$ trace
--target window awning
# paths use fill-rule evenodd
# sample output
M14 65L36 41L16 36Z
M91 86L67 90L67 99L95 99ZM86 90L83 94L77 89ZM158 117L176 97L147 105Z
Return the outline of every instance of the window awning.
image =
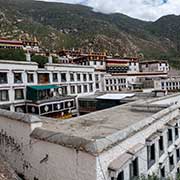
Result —
M28 88L38 91L43 90L56 89L61 88L59 86L55 85L41 85L39 86L28 86Z
M134 157L132 155L128 153L125 153L123 154L116 159L109 165L108 169L111 171L118 171L129 161Z

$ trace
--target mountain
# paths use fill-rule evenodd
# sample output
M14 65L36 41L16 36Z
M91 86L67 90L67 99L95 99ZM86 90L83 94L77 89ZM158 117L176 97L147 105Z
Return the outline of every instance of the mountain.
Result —
M36 36L43 47L49 49L70 48L91 48L95 50L105 50L111 53L118 53L122 55L132 56L140 54L145 56L145 58L170 58L175 60L179 58L180 40L180 17L171 15L162 18L155 22L147 22L131 18L122 14L104 14L93 11L90 7L60 3L43 2L30 0L0 0L0 36L12 39L15 38Z

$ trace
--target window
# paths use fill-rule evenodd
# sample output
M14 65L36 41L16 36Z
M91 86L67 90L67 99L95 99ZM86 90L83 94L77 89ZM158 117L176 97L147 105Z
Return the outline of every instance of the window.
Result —
M89 81L92 81L92 74L89 74Z
M131 180L137 178L139 176L138 167L138 158L135 158L135 161L134 159L130 165L130 178Z
M96 89L99 89L99 83L96 83Z
M71 86L70 88L71 94L75 94L75 86Z
M100 65L103 65L103 61L100 61Z
M160 170L160 175L161 179L165 178L165 167L162 167Z
M164 152L164 143L163 136L160 136L159 143L159 156L161 156Z
M82 91L81 85L78 85L77 88L77 93L81 93Z
M110 81L106 80L106 84L109 84L109 82Z
M168 129L168 133L167 131L168 135L168 146L172 144L173 140L172 129Z
M89 86L89 91L92 92L93 92L93 86L92 82Z
M85 74L83 74L83 81L87 81L87 75Z
M53 82L58 82L58 74L57 73L53 73Z
M23 100L24 98L24 90L22 89L15 89L15 100Z
M98 64L96 63L98 62L94 61L94 65Z
M80 74L77 74L77 81L81 81L81 79Z
M6 84L7 82L7 73L2 73L1 71L0 76L0 84Z
M118 175L117 180L124 180L124 172L122 170Z
M62 87L62 93L63 95L67 95L67 86L63 86L65 87Z
M70 81L74 81L74 74L72 72L70 75Z
M9 97L8 90L0 90L0 101L9 101Z
M61 80L62 82L66 82L67 81L66 78L66 73L62 73L61 76Z
M169 157L169 164L170 170L171 172L174 168L174 156L172 155L170 156Z
M156 157L155 156L155 144L153 144L148 146L147 147L147 151L148 165L148 169L152 167L152 166L155 162Z
M95 80L98 81L99 81L99 75L97 73L95 76Z
M28 83L33 83L34 81L34 74L30 73L27 74L27 79Z
M180 149L178 149L180 148L176 149L176 154L177 162L179 162L180 160Z
M175 139L178 139L179 137L179 130L178 123L176 123L175 128Z
M87 85L84 85L84 93L88 92L88 90Z
M22 73L14 73L14 83L22 83Z

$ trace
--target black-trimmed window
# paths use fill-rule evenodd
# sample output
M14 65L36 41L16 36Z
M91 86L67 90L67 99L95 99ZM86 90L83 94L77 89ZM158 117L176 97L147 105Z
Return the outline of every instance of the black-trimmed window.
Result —
M156 159L155 146L155 144L151 144L153 145L148 145L147 147L147 151L148 165L148 169L152 167L155 163Z
M117 180L124 180L124 171L121 171L118 175Z
M58 82L58 73L53 73L53 82Z
M83 74L83 81L87 81L87 74Z
M139 162L138 164L138 158L135 158L130 165L130 179L132 180L138 178L139 174L139 170L138 166Z
M89 81L92 81L93 77L92 79L92 74L89 74Z
M9 101L9 95L8 90L0 90L0 101Z
M77 74L77 81L81 81L81 75L79 74Z
M74 78L74 74L72 72L70 75L70 80L72 83L75 79Z
M178 123L176 123L175 128L175 139L178 139L179 137L179 130Z
M172 155L170 156L169 157L169 164L170 170L171 172L174 168L174 156Z
M75 86L71 86L70 88L71 94L75 94Z
M23 100L24 98L24 89L15 89L15 100Z
M167 135L168 139L168 146L170 146L173 142L173 134L172 129L168 129Z
M88 91L88 89L87 85L84 85L84 93L87 93Z
M8 82L7 77L7 73L5 72L0 72L0 84L7 84Z
M159 156L161 156L164 152L164 140L162 135L161 134L159 141Z
M161 168L160 171L160 178L163 179L165 178L165 166Z
M20 83L23 83L22 77L22 73L14 73L14 83L18 83L16 84Z
M83 86L79 85L77 87L77 93L81 93L82 91L82 87Z
M32 73L28 73L27 76L27 82L29 83L33 83L34 81L34 74Z
M61 73L61 80L62 82L66 82L67 80L66 73Z
M180 160L180 148L179 148L177 149L176 150L176 157L178 163Z

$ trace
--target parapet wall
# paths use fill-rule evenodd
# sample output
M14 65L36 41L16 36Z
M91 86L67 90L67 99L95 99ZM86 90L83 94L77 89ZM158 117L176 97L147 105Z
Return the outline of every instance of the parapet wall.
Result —
M15 171L23 177L28 180L85 180L84 177L86 177L86 180L91 180L95 179L96 173L95 164L96 166L96 161L95 157L81 151L77 150L74 148L69 148L61 146L52 142L31 138L32 132L36 131L42 127L42 123L41 119L36 116L28 115L6 111L4 110L0 110L0 153L12 167ZM53 133L52 136L54 135L59 133ZM47 133L45 129L43 133ZM49 138L45 136L45 139Z

